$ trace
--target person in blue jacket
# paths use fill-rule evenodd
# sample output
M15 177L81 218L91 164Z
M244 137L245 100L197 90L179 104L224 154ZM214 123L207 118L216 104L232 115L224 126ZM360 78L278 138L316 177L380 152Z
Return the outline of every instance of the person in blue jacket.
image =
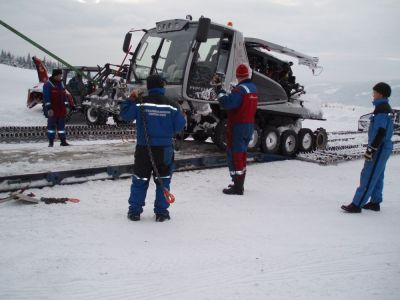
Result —
M247 149L253 134L258 98L256 86L249 77L249 70L248 66L244 64L240 64L236 70L236 76L239 84L233 88L229 94L219 87L217 88L218 96L218 100L222 108L227 111L227 132L226 136L227 142L227 158L230 175L233 183L223 190L223 194L234 195L243 195L244 191L244 184L246 173Z
M170 219L168 208L169 204L165 198L163 189L156 176L153 169L149 154L145 134L147 133L152 155L161 180L165 188L169 189L171 181L173 159L174 161L173 136L183 130L185 123L185 119L177 103L164 96L165 91L163 79L158 75L150 75L147 79L147 83L148 95L139 100L138 91L134 90L129 98L120 105L121 110L120 115L123 120L128 121L136 120L137 142L135 151L134 172L132 178L131 191L129 199L129 203L128 218L133 221L139 221L142 213L150 178L153 172L155 184L156 182L156 198L154 204L154 211L157 222L162 222ZM144 120L143 113L142 109L144 109Z
M393 149L393 145L391 140L393 133L393 112L389 103L389 98L391 94L391 89L389 85L381 81L373 87L373 103L375 109L371 117L368 132L368 145L364 156L365 160L364 166L361 173L360 184L356 191L352 202L348 205L341 205L343 210L350 213L360 213L362 208L374 211L380 211L380 203L384 200L382 195L384 184L384 175L386 164Z
M54 69L51 76L48 81L44 83L43 90L43 98L44 108L45 114L48 119L47 126L47 132L49 143L48 147L53 147L56 133L56 128L61 142L60 145L63 146L71 146L66 140L65 119L66 115L70 112L70 104L66 92L65 88L62 81L62 69Z

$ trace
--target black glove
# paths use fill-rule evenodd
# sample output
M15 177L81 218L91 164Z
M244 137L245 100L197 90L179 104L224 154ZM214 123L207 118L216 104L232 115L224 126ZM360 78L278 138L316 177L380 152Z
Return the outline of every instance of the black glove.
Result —
M376 153L377 149L370 146L368 146L364 155L365 160L370 161L372 160L374 154Z
M222 79L221 75L217 74L215 74L212 79L210 83L213 87L217 94L222 90Z
M211 85L215 86L215 87L223 85L222 84L222 79L220 75L219 74L215 74L212 79L211 81Z

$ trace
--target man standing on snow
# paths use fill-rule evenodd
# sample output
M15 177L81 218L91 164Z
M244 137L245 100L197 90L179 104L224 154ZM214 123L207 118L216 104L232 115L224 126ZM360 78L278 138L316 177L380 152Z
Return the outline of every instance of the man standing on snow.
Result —
M134 173L132 177L131 192L129 199L129 205L128 218L133 221L139 221L142 213L150 178L153 172L155 184L156 182L156 198L154 204L154 211L157 222L162 222L170 219L168 208L169 204L164 196L164 192L159 180L161 180L165 188L169 189L172 173L172 166L174 158L173 137L176 133L182 131L185 125L185 119L177 103L164 96L165 91L163 79L158 75L150 75L147 79L148 96L139 99L138 91L134 90L129 98L121 104L121 111L120 115L123 120L128 121L136 120L137 142L135 153L134 169ZM159 174L160 178L156 178L156 174L152 164L147 143L151 145L151 151L154 162Z
M361 173L360 185L357 189L351 204L340 207L347 212L352 213L360 213L362 208L380 212L380 203L383 201L382 194L384 183L384 175L385 167L393 148L391 139L393 134L393 112L388 102L391 94L391 89L388 84L381 82L373 87L373 103L375 109L371 117L368 132L368 144L365 156L365 161L363 169ZM371 198L369 202L366 202Z
M65 88L62 82L62 70L58 69L54 69L51 76L48 81L44 84L43 89L43 97L44 107L45 113L48 119L47 126L48 137L49 143L48 147L53 147L56 132L56 128L61 142L60 145L63 146L69 146L66 140L65 121L65 117L70 111L69 103Z
M217 88L218 96L218 100L223 109L227 110L228 117L227 122L227 154L228 166L233 183L223 190L223 193L228 194L243 195L244 191L244 184L246 172L247 148L253 134L255 118L257 107L258 98L255 84L249 79L249 68L244 64L240 64L236 70L236 76L238 81L238 85L232 89L229 95L223 90Z

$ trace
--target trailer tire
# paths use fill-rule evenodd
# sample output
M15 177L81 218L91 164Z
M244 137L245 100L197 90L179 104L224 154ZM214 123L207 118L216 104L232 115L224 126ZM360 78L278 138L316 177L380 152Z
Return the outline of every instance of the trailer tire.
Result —
M270 126L266 126L263 130L261 137L261 146L262 152L269 154L275 154L279 151L280 143L280 134L276 127Z
M315 141L314 140L314 134L311 129L305 128L301 128L298 134L299 147L298 147L300 152L310 152L313 150Z
M291 130L286 130L282 133L281 138L281 153L285 156L291 157L295 156L296 153L298 149L298 137L295 131Z
M223 119L219 121L215 128L214 135L214 142L217 146L218 148L222 150L226 150L227 144L226 136L227 126L227 120L225 119Z
M105 125L107 121L108 117L107 114L106 114L98 109L93 107L86 107L84 113L85 111L85 119L88 125Z
M253 132L252 137L248 145L248 151L251 152L255 152L259 150L260 146L260 142L261 138L260 129L258 125L256 124L254 124L254 128Z
M314 133L314 142L315 140L314 147L315 149L319 149L321 150L326 149L326 148L328 141L328 136L326 130L323 128L318 128Z

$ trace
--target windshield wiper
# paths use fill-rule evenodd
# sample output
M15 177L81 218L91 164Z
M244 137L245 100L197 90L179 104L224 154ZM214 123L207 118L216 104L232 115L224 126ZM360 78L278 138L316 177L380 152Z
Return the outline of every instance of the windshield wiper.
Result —
M157 62L161 52L161 50L163 46L165 39L162 39L158 48L155 54L153 55L152 56L152 61L153 59L152 65L150 70L150 74L153 74L155 68L155 73L158 74L156 66Z

